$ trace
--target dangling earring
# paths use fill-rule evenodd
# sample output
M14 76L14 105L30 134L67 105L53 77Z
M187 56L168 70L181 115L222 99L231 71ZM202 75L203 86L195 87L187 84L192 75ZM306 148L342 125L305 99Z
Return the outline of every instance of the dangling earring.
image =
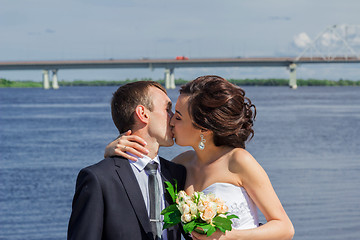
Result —
M199 149L202 150L205 148L205 144L206 140L204 138L203 134L200 134L201 141L200 142L198 146Z

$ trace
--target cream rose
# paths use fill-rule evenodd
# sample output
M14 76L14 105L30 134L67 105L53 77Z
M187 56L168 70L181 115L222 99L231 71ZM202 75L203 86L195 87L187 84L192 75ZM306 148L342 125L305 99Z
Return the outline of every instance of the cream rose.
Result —
M183 214L181 217L181 221L184 223L190 222L192 219L191 215L189 214Z

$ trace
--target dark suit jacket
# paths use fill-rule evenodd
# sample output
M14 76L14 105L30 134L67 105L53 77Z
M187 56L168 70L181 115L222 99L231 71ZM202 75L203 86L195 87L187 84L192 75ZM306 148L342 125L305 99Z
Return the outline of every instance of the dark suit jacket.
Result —
M109 240L132 239L154 239L151 230L148 214L139 185L128 160L120 157L112 157L103 160L96 164L85 168L80 171L77 180L75 193L72 206L72 212L69 223L68 230L68 239L88 240L97 239ZM165 180L174 183L173 179L178 180L178 189L183 189L185 184L186 172L185 167L160 158L162 175ZM173 240L180 239L180 230L181 226L178 226L168 229L168 239ZM172 203L169 194L165 191L165 198L167 205Z

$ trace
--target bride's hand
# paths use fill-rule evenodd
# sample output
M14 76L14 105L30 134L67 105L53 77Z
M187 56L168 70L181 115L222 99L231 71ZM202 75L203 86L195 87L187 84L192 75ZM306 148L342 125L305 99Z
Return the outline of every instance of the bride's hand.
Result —
M131 130L128 130L128 131L122 134L115 140L107 145L105 149L104 158L116 155L121 156L128 159L133 161L137 161L136 157L134 157L126 153L130 153L136 156L141 157L148 154L148 150L144 147L147 143L140 137L135 135L131 135Z
M195 231L192 232L191 235L194 240L223 240L228 239L225 236L225 234L219 230L216 231L210 236L208 238L206 234L202 234L198 233Z

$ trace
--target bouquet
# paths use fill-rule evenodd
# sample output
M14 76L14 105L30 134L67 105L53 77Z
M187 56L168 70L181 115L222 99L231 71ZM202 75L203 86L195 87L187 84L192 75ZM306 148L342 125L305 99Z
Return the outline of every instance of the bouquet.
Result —
M177 185L175 182L175 189L170 182L164 182L167 186L167 190L172 198L173 204L165 208L161 213L164 217L163 223L164 221L163 229L171 227L181 222L184 230L187 233L194 231L209 236L218 229L225 233L226 230L231 231L232 227L232 218L239 218L235 215L228 213L228 208L222 199L218 198L213 194L205 194L202 192L195 192L190 196L184 191L177 192Z

